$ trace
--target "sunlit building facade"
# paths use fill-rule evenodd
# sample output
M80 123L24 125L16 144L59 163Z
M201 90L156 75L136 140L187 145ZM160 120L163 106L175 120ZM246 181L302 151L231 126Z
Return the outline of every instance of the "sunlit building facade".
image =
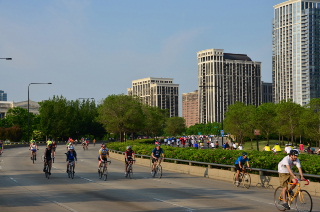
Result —
M320 0L290 0L274 6L273 39L273 68L274 100L276 104L282 100L291 100L303 106L309 103L311 98L320 98Z
M158 78L151 77L132 81L132 88L128 88L128 95L136 96L140 97L141 101L146 104L152 106L156 106L162 109L167 109L170 117L175 117L179 116L179 85L173 83L173 78Z

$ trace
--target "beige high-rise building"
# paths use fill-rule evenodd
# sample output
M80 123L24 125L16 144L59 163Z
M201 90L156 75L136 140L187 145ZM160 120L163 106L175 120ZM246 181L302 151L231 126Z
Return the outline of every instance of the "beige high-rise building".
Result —
M186 122L186 126L189 127L191 126L199 123L199 99L198 90L196 90L196 91L188 93L184 93L182 96L182 109L183 111L182 115L184 118Z
M148 105L152 106L156 106L162 109L168 109L170 117L176 117L180 115L178 110L179 106L179 85L173 83L173 78L158 78L150 77L146 78L132 81L132 88L128 88L128 95L136 96L140 97L142 102Z
M242 102L248 105L260 105L262 100L261 94L262 96L261 67L261 63L259 62L252 61L251 58L244 54L238 54L224 53L224 49L207 49L209 50L204 50L197 53L198 61L199 108L199 115L200 123L218 122L222 122L228 107L228 106L238 102Z
M291 100L303 106L309 103L312 98L320 98L320 12L320 0L289 0L274 6L273 37L273 79L274 89L273 93L275 103L279 103L282 100Z

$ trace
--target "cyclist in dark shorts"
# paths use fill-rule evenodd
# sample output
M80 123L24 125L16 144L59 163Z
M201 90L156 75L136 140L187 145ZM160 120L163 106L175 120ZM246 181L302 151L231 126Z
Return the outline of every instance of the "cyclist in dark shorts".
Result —
M248 157L248 153L244 152L243 151L242 156L238 157L238 158L235 163L236 173L236 184L238 187L239 183L239 175L241 171L242 173L245 164L247 164L247 167L250 167L249 161L251 160Z
M45 168L47 162L49 166L49 175L51 175L52 159L52 144L49 144L47 148L45 149L44 156L44 166L43 170L45 173Z
M157 162L160 164L163 157L166 155L164 155L164 151L161 147L159 143L154 150L153 150L151 155L152 157L152 168L151 172L152 174L156 166ZM162 158L161 157L162 155Z
M133 151L131 146L127 146L127 149L125 153L125 175L127 175L127 169L129 162L130 161L135 160L135 152Z

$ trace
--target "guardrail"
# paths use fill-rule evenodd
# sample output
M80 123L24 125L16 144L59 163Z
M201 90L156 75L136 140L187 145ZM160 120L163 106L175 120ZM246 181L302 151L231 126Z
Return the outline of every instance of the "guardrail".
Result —
M205 165L209 168L220 168L229 169L234 172L235 171L235 167L234 165L230 165L213 163L201 162L195 161L185 160L170 158L165 158L164 161L172 161L177 164L180 162L181 163L187 163L190 165L188 166L199 165ZM260 172L259 173L259 175L262 176L268 175L268 173L274 174L278 174L278 171L276 170L272 170L256 168L250 168L254 171ZM320 179L320 175L306 174L304 174L304 177L309 178ZM136 154L134 155L144 159L148 158L152 158L151 157L150 155L146 155ZM115 153L122 154L124 154L124 152L120 151L112 150L108 150ZM297 175L299 175L299 173L294 173Z

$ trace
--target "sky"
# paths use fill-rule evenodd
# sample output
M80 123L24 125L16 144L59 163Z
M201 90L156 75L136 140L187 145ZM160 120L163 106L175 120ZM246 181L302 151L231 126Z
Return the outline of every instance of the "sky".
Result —
M30 0L0 0L0 58L12 57L12 60L0 60L0 89L8 94L8 101L20 102L28 100L28 88L31 101L41 101L50 99L55 95L62 96L69 100L75 100L79 98L94 98L96 102L100 102L111 94L127 94L127 88L131 88L133 80L151 77L173 78L175 84L180 84L180 104L183 93L188 93L198 89L197 52L208 49L224 49L225 53L247 54L252 60L262 62L262 80L266 82L272 82L272 25L274 10L273 6L286 0L141 0L52 0L48 1ZM53 83L34 85L29 83Z

